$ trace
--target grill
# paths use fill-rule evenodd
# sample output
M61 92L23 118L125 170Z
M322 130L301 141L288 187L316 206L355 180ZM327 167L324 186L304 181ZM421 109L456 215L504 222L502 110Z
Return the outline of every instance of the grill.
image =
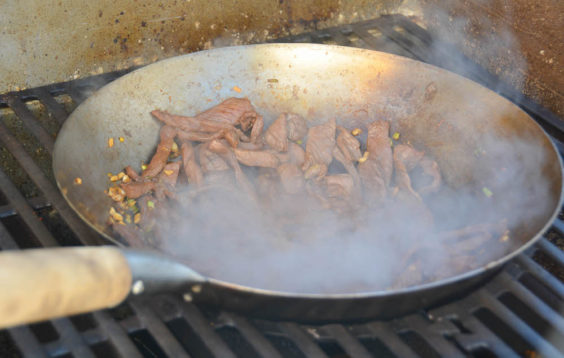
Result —
M564 251L564 219L561 215L539 243L511 262L496 276L474 292L440 306L389 321L375 321L358 324L302 325L295 323L257 320L220 310L198 307L173 294L127 301L116 308L0 331L0 356L5 357L166 357L427 357L462 357L561 356L564 352L564 318L558 311L564 300ZM51 170L51 156L55 135L69 113L96 89L129 71L122 71L85 79L0 95L0 249L5 250L35 247L89 245L102 243L101 238L77 217L58 192ZM455 70L454 64L466 63L465 75L516 102L550 133L561 152L564 127L555 115L526 98L452 48L441 44L442 53L431 52L430 47L438 48L431 34L408 18L396 15L276 40L280 42L312 42L361 47L394 53Z

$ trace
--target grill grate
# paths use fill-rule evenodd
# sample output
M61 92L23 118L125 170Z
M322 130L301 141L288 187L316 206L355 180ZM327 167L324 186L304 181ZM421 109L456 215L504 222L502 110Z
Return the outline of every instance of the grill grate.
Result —
M5 357L266 357L326 358L351 357L502 357L543 355L551 357L564 355L564 317L558 312L564 300L564 252L554 244L564 239L564 223L560 217L541 241L509 264L501 273L481 288L467 296L430 310L385 322L378 321L359 324L314 326L249 319L238 314L199 308L170 294L146 299L128 301L117 308L0 331L0 356ZM56 132L72 110L96 89L127 72L123 71L92 78L0 95L0 250L35 247L99 244L101 238L77 217L58 192L52 175L50 157ZM286 42L310 42L346 45L380 50L414 58L450 69L452 61L468 61L470 70L465 75L516 101L549 131L560 148L564 128L556 116L503 85L495 78L454 50L437 57L428 51L434 40L429 33L407 18L399 16L390 16L377 19L278 40Z

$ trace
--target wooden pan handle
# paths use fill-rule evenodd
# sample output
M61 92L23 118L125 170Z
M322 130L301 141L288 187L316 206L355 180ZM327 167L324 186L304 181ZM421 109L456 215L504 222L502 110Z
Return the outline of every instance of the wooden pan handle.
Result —
M83 247L77 248L39 249L16 251L5 251L0 253L0 328L105 308L117 305L126 298L131 288L132 276L131 270L124 255L116 247Z

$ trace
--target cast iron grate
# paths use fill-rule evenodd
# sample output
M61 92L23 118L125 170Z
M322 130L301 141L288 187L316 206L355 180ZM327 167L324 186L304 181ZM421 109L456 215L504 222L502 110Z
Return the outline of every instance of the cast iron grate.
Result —
M538 244L513 261L497 276L475 292L442 306L386 322L376 321L361 324L312 326L250 319L233 313L201 309L173 295L163 295L148 299L127 302L116 308L0 331L0 356L5 357L266 357L469 357L560 356L564 354L564 317L559 312L564 300L564 252L557 246L564 238L564 221L558 217L552 228ZM0 95L0 250L36 247L100 244L100 238L73 213L57 190L51 171L51 153L57 131L70 112L96 89L128 71L97 76L95 81L87 79ZM455 61L470 61L452 50L447 56L430 56L427 50L432 44L431 34L403 16L388 16L377 19L278 40L286 42L313 42L362 47L395 53L450 68L449 57L458 56ZM550 132L559 146L564 129L556 116L504 85L475 64L465 75L516 101Z

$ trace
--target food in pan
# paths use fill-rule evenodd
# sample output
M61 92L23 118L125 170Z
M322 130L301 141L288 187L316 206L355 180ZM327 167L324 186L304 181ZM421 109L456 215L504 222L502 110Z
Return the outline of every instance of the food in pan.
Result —
M354 127L342 126L334 118L318 124L310 124L299 114L282 112L267 128L263 119L247 98L230 98L219 104L193 117L155 110L150 114L162 124L155 153L139 172L129 165L119 174L110 174L110 184L107 193L114 202L109 214L109 225L132 247L142 247L148 244L159 247L166 243L169 228L199 214L193 210L203 195L210 192L219 193L217 200L226 202L225 206L244 211L251 205L268 214L270 223L268 235L281 236L283 240L307 240L309 229L326 226L320 217L332 217L345 223L329 234L337 236L344 231L353 232L372 222L393 221L397 214L408 212L418 233L399 227L397 235L413 235L413 242L393 264L395 275L388 287L407 287L444 277L441 267L428 264L437 245L448 252L449 266L456 269L450 275L476 266L480 249L493 240L504 241L509 237L507 222L481 223L448 231L436 230L434 215L427 205L443 188L440 166L430 155L404 141L399 133L391 130L391 123L383 119L372 119ZM199 226L209 225L209 230L198 230L198 237L203 233L229 235L228 229L223 231L216 228L222 226L206 215L207 220L200 220ZM252 228L256 217L242 219ZM190 240L207 240L201 236ZM432 233L433 240L425 240ZM363 235L378 235L374 232Z

